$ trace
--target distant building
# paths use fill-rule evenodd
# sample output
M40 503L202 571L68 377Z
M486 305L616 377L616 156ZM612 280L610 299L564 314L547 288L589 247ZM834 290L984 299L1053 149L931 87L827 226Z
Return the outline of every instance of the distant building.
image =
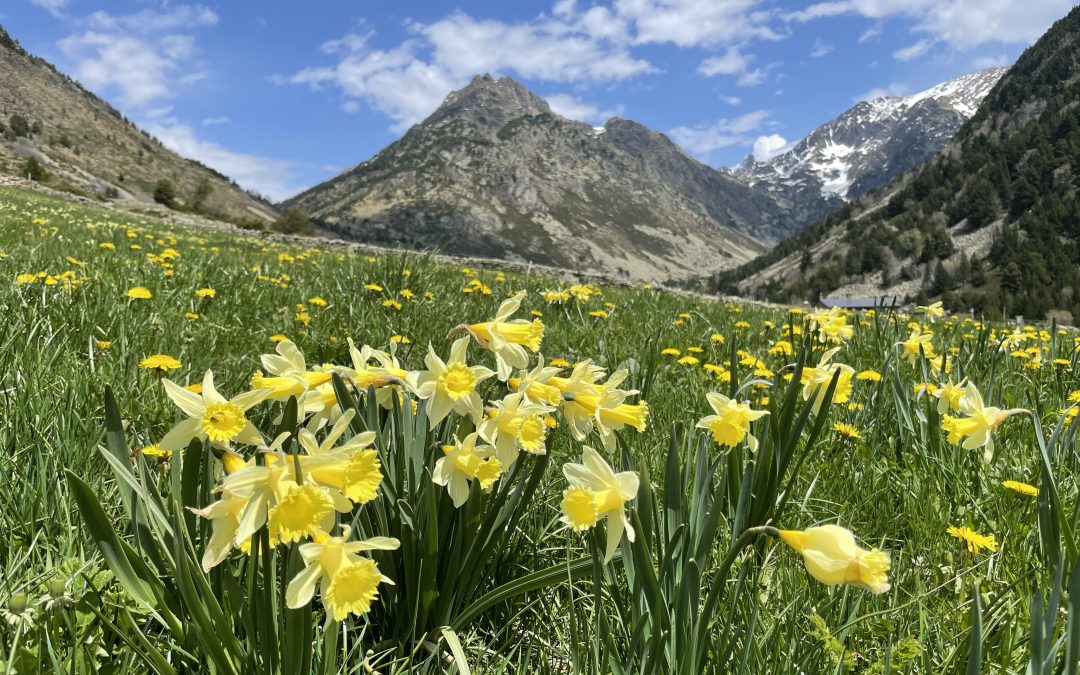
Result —
M862 310L878 308L887 308L896 307L900 304L899 299L895 296L883 296L879 297L842 297L828 298L824 297L819 299L819 304L825 308L831 308L836 307L844 309L857 310Z

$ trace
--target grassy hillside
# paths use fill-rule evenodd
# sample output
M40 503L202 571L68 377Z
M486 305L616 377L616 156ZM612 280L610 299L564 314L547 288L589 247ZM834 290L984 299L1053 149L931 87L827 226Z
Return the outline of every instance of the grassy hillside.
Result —
M1033 657L1042 673L1076 657L1080 643L1064 634L1080 609L1080 591L1042 613L1058 560L1067 585L1076 558L1076 335L1048 327L1019 329L927 314L819 315L813 329L802 313L700 300L653 290L573 287L548 279L437 264L425 256L361 255L130 218L16 190L0 189L0 360L4 409L0 431L0 660L9 672L405 672L540 672L962 672L1022 672ZM308 426L320 442L328 432L317 420L355 413L345 432L355 457L380 458L382 478L368 496L352 491L337 521L352 526L353 538L395 537L402 548L361 553L387 576L367 609L338 622L323 612L352 588L335 577L305 607L286 611L285 585L303 566L298 551L341 530L318 530L274 547L266 526L204 575L199 563L212 541L209 521L183 509L215 503L219 481L301 466L301 486L325 496L330 479L292 441L281 458L233 440L230 448L260 467L241 474L221 447L192 446L170 455L153 446L186 417L166 395L162 374L139 363L154 354L179 361L163 375L181 386L199 384L211 368L217 390L230 397L248 390L283 336L302 350L302 373L276 385L303 395ZM427 346L447 360L455 325L486 321L516 291L527 291L515 317L543 322L542 359L563 369L585 358L627 378L602 390L627 405L584 417L593 384L555 399L545 442L503 466L484 455L459 464L477 473L459 508L436 478L454 438L467 439L474 422L460 410L429 426L420 378L352 362L347 342L393 351L404 371L424 371ZM887 578L859 576L882 558L842 557L839 585L827 586L773 528L796 530L835 522L892 558ZM627 498L569 486L562 467L580 461L587 443L618 471L636 471L641 483ZM1002 416L983 410L992 424L993 451L970 441L976 410L970 389L942 414L929 391L950 382L977 385L987 406L1031 409ZM280 429L301 436L289 394L245 412L268 444ZM707 431L693 426L712 411L706 397L711 391L731 395L768 414L744 428L738 415ZM800 387L838 371L812 368L834 346L833 362L851 366L834 391ZM637 536L621 539L607 563L604 527L613 527L623 512ZM508 385L491 376L475 388L485 401L507 404ZM995 540L990 549L966 545L948 529L963 526ZM592 512L568 511L584 531L569 530L561 520L567 499L583 497ZM496 368L494 356L469 337L467 364ZM619 419L637 423L619 430L607 451L599 431ZM276 494L270 521L307 510L284 511L285 493ZM1003 486L1003 480L1032 484L1037 499ZM230 411L197 427L218 432ZM1046 630L1032 644L1032 620ZM575 423L594 429L576 440Z
M161 142L126 119L121 113L62 73L51 64L27 52L0 25L0 172L26 176L27 163L32 156L47 174L41 181L55 188L98 199L119 199L153 203L159 180L171 183L176 207L231 221L270 222L277 212L266 200L243 190L227 177L193 160L181 157L163 146Z

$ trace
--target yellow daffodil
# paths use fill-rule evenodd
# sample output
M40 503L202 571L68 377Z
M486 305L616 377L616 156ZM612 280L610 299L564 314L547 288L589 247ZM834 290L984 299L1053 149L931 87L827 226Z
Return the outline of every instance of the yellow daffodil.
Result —
M625 512L626 503L637 496L639 485L639 478L636 472L629 471L616 474L611 467L597 451L585 445L582 450L582 463L568 463L563 466L563 472L570 486L564 491L561 506L563 514L562 520L570 529L579 532L592 528L602 519L606 520L607 538L604 563L611 559L625 532L627 539L632 543L636 537Z
M473 432L460 441L455 438L455 443L441 446L445 455L437 460L432 476L435 483L446 488L454 506L459 509L469 497L471 481L476 480L484 491L490 490L501 474L504 467L494 455L495 449L489 445L476 445L480 434Z
M853 327L847 324L847 318L843 311L836 306L827 310L815 312L810 315L810 324L811 330L816 331L818 342L827 343L839 344L851 338L854 332Z
M888 553L877 549L866 550L858 546L851 531L832 524L809 528L803 531L781 530L780 538L802 555L807 571L817 580L827 585L846 584L878 594L886 592L890 589L888 574L890 567L890 557Z
M831 363L832 358L840 349L835 348L825 352L821 357L817 365L812 368L804 368L802 376L803 385L802 396L804 400L814 399L813 410L815 414L819 412L829 386L833 378L839 373L836 387L832 399L832 403L846 403L850 397L851 389L851 383L855 370L846 364Z
M529 360L526 348L534 353L538 352L544 335L544 324L539 318L531 321L522 319L514 320L509 319L519 308L526 294L523 290L501 303L494 318L489 321L461 327L472 335L482 347L492 352L496 358L498 379L506 381L514 369L520 369L528 366Z
M341 525L342 535L333 537L323 536L311 543L302 544L298 550L306 566L290 582L286 589L286 605L292 609L303 607L311 601L318 586L329 615L336 621L342 621L350 614L361 615L367 612L378 595L377 587L379 583L395 583L383 575L374 561L357 554L372 550L391 551L400 548L400 543L396 538L379 537L358 541L350 541L351 529L348 525Z
M533 454L546 454L545 440L547 427L543 418L556 409L551 406L526 402L522 392L510 394L500 401L495 402L492 412L479 424L478 431L481 438L495 448L495 456L503 466L509 468L517 459L521 450Z
M768 414L768 411L752 410L749 403L736 401L716 392L708 392L706 397L715 414L707 416L698 421L696 427L708 430L718 444L732 447L738 444L745 438L751 451L756 451L758 447L758 439L749 433L752 422Z
M195 438L205 441L209 440L215 446L227 448L232 441L248 444L258 444L263 442L262 436L245 416L246 411L266 398L270 392L264 389L247 392L227 401L216 389L212 371L207 371L203 379L201 394L197 394L167 379L162 380L167 395L187 417L171 429L159 443L163 450L179 450L185 448Z
M968 384L965 393L960 401L959 410L967 416L958 418L945 415L941 426L949 435L949 442L954 444L962 442L962 448L970 450L984 447L984 461L989 462L993 455L994 444L993 433L1005 420L1014 415L1025 411L1021 409L1004 410L1000 408L985 405L978 389L972 384Z
M428 353L424 359L428 370L408 373L407 381L418 398L425 401L429 425L433 427L442 421L452 410L460 415L469 415L475 424L479 422L483 413L482 400L476 388L479 383L495 375L493 371L483 366L468 366L465 360L471 337L463 337L453 343L449 359L444 362L429 344Z
M918 306L916 310L925 314L932 321L943 317L945 313L942 302L941 301L937 301L927 306Z
M332 376L331 372L307 371L307 364L301 351L292 341L286 339L277 343L276 354L265 354L260 357L263 368L268 372L269 376L257 371L251 380L252 389L267 389L271 391L268 398L272 400L286 400L292 397L300 397L311 388L330 382Z
M959 411L963 399L967 391L966 380L956 384L949 381L930 393L938 399L937 411L940 416L950 411Z
M933 333L927 332L922 332L920 327L916 324L907 340L898 343L911 364L915 363L921 354L930 359L935 356L933 345L932 343Z

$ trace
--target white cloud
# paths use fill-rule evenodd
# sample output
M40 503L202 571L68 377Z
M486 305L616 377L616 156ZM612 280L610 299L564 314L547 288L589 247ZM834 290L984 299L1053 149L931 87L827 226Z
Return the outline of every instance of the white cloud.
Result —
M113 15L99 9L80 22L90 29L69 36L58 43L62 53L74 63L72 74L88 88L101 92L116 90L121 107L143 108L143 114L147 113L146 106L174 95L174 84L188 86L206 78L206 73L197 71L184 72L198 52L195 38L190 33L178 32L214 25L220 20L214 11L202 5L180 5L145 10L126 15Z
M754 60L753 56L742 53L738 47L729 47L722 54L708 58L701 62L697 70L698 74L708 77L717 76L737 76L736 84L749 87L758 85L765 81L769 70L777 66L776 64L750 69L751 64Z
M573 83L581 82L596 83L619 81L656 70L647 61L632 56L625 45L591 35L584 24L542 17L530 22L516 23L476 19L460 12L429 24L410 23L411 38L396 47L384 50L369 48L370 31L348 35L324 44L323 52L340 57L333 65L306 68L291 75L275 75L271 80L277 83L305 84L317 89L326 86L336 87L347 100L363 100L395 121L394 128L400 131L430 114L452 90L462 87L477 73L507 74L548 82Z
M883 33L883 27L881 22L877 22L860 34L858 41L860 43L864 43L877 37Z
M64 38L59 44L62 52L76 63L73 74L82 84L92 90L100 91L116 88L122 106L140 107L171 94L168 82L168 72L178 67L174 61L161 53L149 42L134 37L91 32Z
M63 14L63 11L69 3L69 0L31 0L31 3L44 9L57 18L62 18Z
M764 135L758 136L753 145L752 153L756 161L762 162L767 161L789 150L793 144L778 134Z
M296 166L289 161L230 151L215 143L199 139L191 127L170 121L170 122L147 124L147 131L157 137L165 146L181 155L197 160L220 171L233 179L241 186L253 190L277 202L299 192L301 188L296 175Z
M563 93L559 93L545 97L551 108L556 113L567 118L593 124L601 124L614 117L620 116L623 111L622 105L611 109L605 109L571 95Z
M729 105L733 106L737 106L741 104L741 98L737 96L721 95L720 100Z
M822 58L830 53L835 49L832 45L825 43L819 38L815 40L810 55L813 58Z
M706 155L717 150L735 145L750 146L755 140L749 134L760 129L771 113L766 110L758 110L730 119L720 119L708 124L698 125L692 127L682 126L671 129L668 134L673 140L686 150L697 155Z
M933 40L945 42L955 49L966 50L987 43L1029 44L1037 39L1053 21L1065 15L1075 4L1074 0L926 0L831 0L812 5L803 10L785 15L786 20L803 22L819 18L847 14L855 14L874 19L901 17L914 20L914 30L928 34Z
M147 9L128 15L115 16L101 10L92 13L87 19L92 28L99 30L108 30L123 29L139 33L166 32L215 25L220 19L212 9L199 5L178 5L160 10Z
M931 46L931 42L926 39L921 39L916 42L906 47L894 51L892 55L895 59L903 61L910 61L926 53Z
M705 59L698 67L697 72L702 75L707 77L719 75L732 75L745 73L754 57L745 55L736 47L730 47L721 55Z
M228 124L232 121L229 117L225 116L217 116L219 117L205 118L202 122L202 126L218 126Z
M863 93L853 98L854 102L867 101L888 96L904 96L911 93L911 88L905 84L894 82L884 87L877 87Z
M681 47L701 46L712 47L742 43L752 39L777 40L784 37L769 25L773 18L772 13L764 9L761 0L614 0L615 12L634 26L634 41L639 44L656 43L672 43Z

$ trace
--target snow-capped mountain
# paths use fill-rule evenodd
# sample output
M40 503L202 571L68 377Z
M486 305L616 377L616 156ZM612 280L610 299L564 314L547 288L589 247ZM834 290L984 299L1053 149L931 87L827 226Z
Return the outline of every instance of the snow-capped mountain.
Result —
M817 128L787 151L762 163L750 156L731 173L752 186L765 191L790 207L798 220L805 224L818 220L848 200L855 199L935 156L975 112L981 102L1007 69L991 68L958 77L911 96L888 96L860 102L833 120Z

